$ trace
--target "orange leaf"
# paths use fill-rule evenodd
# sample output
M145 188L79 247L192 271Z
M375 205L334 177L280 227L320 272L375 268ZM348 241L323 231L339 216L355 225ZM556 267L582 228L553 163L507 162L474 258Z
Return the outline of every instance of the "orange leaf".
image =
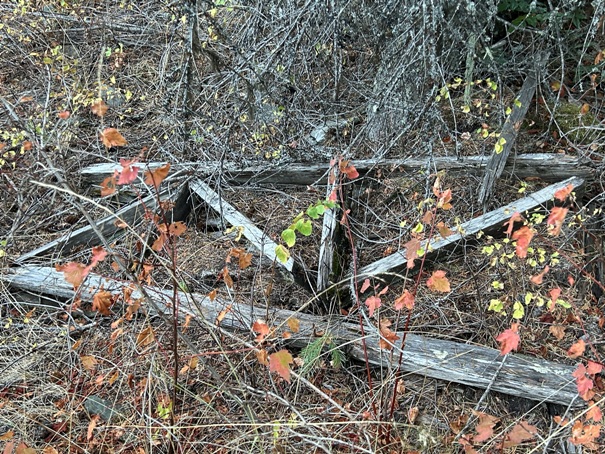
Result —
M590 401L589 403L589 407L587 411L585 416L587 421L591 419L596 422L598 422L602 420L603 416L602 412L598 405L596 405L594 401Z
M531 277L530 280L533 284L537 285L541 285L543 283L543 279L545 275L549 270L550 269L548 265L547 265L542 272L538 274Z
M573 184L568 184L566 187L559 190L555 192L554 197L558 200L562 202L570 195L574 188Z
M381 299L377 296L373 295L375 296L371 296L366 299L365 303L368 308L369 312L369 316L372 317L375 310L379 308L381 305Z
M271 372L276 372L284 379L289 383L290 381L290 367L289 365L293 363L293 359L290 353L287 350L283 349L279 351L270 355L269 356L269 367Z
M187 229L186 224L181 221L178 221L171 224L170 225L168 230L169 234L173 236L177 236L177 237L184 233Z
M300 328L300 320L296 318L288 318L287 323L288 326L292 332L297 333L299 332Z
M108 107L106 103L101 99L99 99L91 105L91 111L96 115L100 117L104 117L108 109Z
M65 280L69 283L76 289L80 286L89 272L89 268L83 264L75 262L70 262L63 265L56 265L55 267L56 271L63 272Z
M269 364L268 358L268 354L266 350L264 349L262 349L256 352L256 354L257 358L262 365L268 366Z
M450 286L449 280L445 277L446 271L438 270L433 272L432 276L427 280L426 284L431 290L446 293L451 291Z
M153 185L157 191L157 189L168 174L171 166L170 163L167 163L162 166L154 170L149 170L145 172L145 178L144 182L148 185Z
M571 359L575 359L583 355L585 351L586 346L584 340L580 339L575 343L568 349L567 354Z
M208 294L208 299L209 297L210 301L214 301L217 295L217 291L218 290L214 289Z
M136 159L128 160L121 158L120 160L120 164L122 168L118 175L120 175L117 184L121 185L133 183L136 180L139 169L140 168L132 165L136 163Z
M411 240L404 244L405 250L406 250L407 268L410 269L414 267L414 261L418 256L418 251L421 247L420 240L416 238L412 238Z
M553 336L559 340L563 339L565 335L565 328L561 325L553 325L549 327L549 331Z
M221 310L217 316L216 320L215 321L216 326L219 326L222 321L229 312L231 312L232 308L232 305L228 305L225 309Z
M220 273L219 277L222 278L225 283L226 287L233 288L233 280L230 275L227 267L224 267Z
M395 300L394 307L396 310L400 310L404 307L408 309L408 310L412 310L415 302L415 298L413 294L406 289L401 296Z
M581 106L580 111L580 115L584 115L588 113L590 110L590 105L586 103L585 103Z
M28 447L25 443L21 442L17 447L15 451L15 454L37 454L37 451L33 448Z
M548 234L552 236L557 236L559 235L568 210L567 208L559 207L553 207L549 216L547 220L547 224L549 228Z
M87 433L87 441L91 441L92 440L94 435L93 433L99 419L99 415L93 415L91 419L88 426Z
M342 173L346 175L348 179L354 179L360 176L359 175L359 174L354 166L347 160L341 160L339 164L339 168Z
M517 350L520 342L520 337L518 333L519 323L512 323L511 328L506 330L499 335L496 339L500 344L500 349L501 355L505 355L509 353L513 350Z
M81 355L80 358L83 367L90 372L94 371L98 362L97 359L93 356L85 355Z
M136 343L137 347L142 347L147 346L154 342L155 338L154 332L152 326L148 326L142 330L137 336Z
M103 143L107 148L123 146L127 144L127 142L124 137L120 134L116 128L107 128L100 133L101 139Z
M255 339L256 342L262 342L269 332L269 328L267 324L262 320L258 320L253 323L253 327L252 328L254 332L259 333Z
M486 414L482 412L477 412L479 419L478 423L475 428L477 435L472 439L476 443L480 443L486 441L493 436L494 431L493 430L494 426L499 422L499 418Z
M601 426L600 424L596 425L584 425L581 420L576 420L572 428L572 435L569 439L570 442L575 445L580 445L584 446L589 449L593 450L597 450L599 447L595 440L600 436Z
M92 248L92 258L91 262L90 267L91 268L95 266L101 261L105 259L107 255L107 251L101 246L97 246Z
M65 120L69 118L70 116L70 112L66 110L58 113L57 115L60 119Z
M106 291L99 291L94 294L92 304L92 309L97 311L103 315L107 316L111 315L110 308L114 303L115 301L110 292Z
M379 342L379 348L386 350L391 350L393 345L400 337L393 331L389 327L391 324L391 322L387 320L380 322L380 334L381 336Z
M442 222L437 223L437 228L441 237L443 238L447 238L449 236L453 234L453 231L448 228L445 224L445 223L441 221Z
M159 235L153 243L151 249L157 252L161 251L167 239L167 235L163 233L160 233Z
M525 258L527 255L527 250L535 232L534 230L527 226L523 226L513 233L512 239L517 241L516 248L516 255L520 258Z
M504 441L503 446L505 448L516 446L526 441L530 440L534 438L538 432L537 428L525 421L521 421L520 423L515 425L507 435Z
M115 193L117 189L116 185L117 183L116 176L114 175L109 177L105 178L101 184L101 196L103 197L111 195Z

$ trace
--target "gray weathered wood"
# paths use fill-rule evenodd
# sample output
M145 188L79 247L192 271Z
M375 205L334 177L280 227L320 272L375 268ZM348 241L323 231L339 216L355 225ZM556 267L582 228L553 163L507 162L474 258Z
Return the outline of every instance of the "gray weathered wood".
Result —
M584 179L573 177L566 180L556 183L507 205L478 217L462 224L460 230L445 238L438 236L429 240L421 241L421 248L427 252L427 259L435 259L438 254L452 247L461 240L470 238L481 231L488 232L498 229L504 230L503 223L509 219L514 212L524 212L540 206L552 200L556 191L565 187L571 183L576 189L584 183ZM406 250L402 249L395 253L361 268L358 272L357 277L359 281L369 277L383 275L389 280L396 279L398 273L402 271L407 267ZM416 259L416 267L420 263L420 259Z
M310 163L290 163L285 166L272 167L266 164L241 168L238 164L226 162L222 165L216 162L204 163L187 163L173 164L172 168L174 172L191 173L201 177L218 173L222 169L225 180L230 183L239 184L294 185L310 185L316 183L326 184L329 163L314 164ZM489 157L473 156L469 157L438 157L431 160L423 158L372 160L355 160L354 164L361 176L374 176L378 170L392 177L410 173L424 172L428 169L445 170L452 175L483 175ZM577 157L558 154L546 154L541 153L520 155L509 159L503 173L508 175L513 174L519 178L538 177L550 182L559 181L573 175L588 179L594 176L594 167L588 162ZM105 178L122 167L118 164L105 163L86 167L81 172L83 185L98 185ZM147 164L152 170L166 163L155 162Z
M330 285L330 276L333 271L333 267L335 248L335 237L337 224L336 217L336 209L325 211L323 219L320 248L318 261L317 290L318 294L322 294ZM339 167L336 164L333 168L334 174L334 181L328 184L326 195L327 199L335 188L338 180Z
M408 332L401 366L404 372L411 373L485 389L493 381L492 390L537 401L543 401L566 405L583 405L583 401L577 398L577 392L572 373L575 367L519 354L508 354L499 373L493 378L503 358L496 349L415 335ZM363 361L364 356L361 343L359 325L343 321L340 317L329 318L283 310L272 310L267 322L272 326L282 328L277 330L278 335L289 328L285 324L290 317L300 320L300 330L288 340L295 347L303 347L316 338L317 333L329 331L334 341L349 353L353 359ZM188 315L209 321L208 326L213 326L220 312L231 303L232 307L220 324L222 328L249 332L254 320L267 318L266 308L235 303L218 299L210 300L206 295L178 293L180 305L179 313L181 317ZM22 266L0 276L0 280L12 287L34 293L50 295L68 300L76 296L72 286L65 281L62 274L49 267ZM380 336L375 326L364 326L370 364L382 367L398 367L397 354L391 356L388 351L379 349ZM121 296L124 282L102 277L92 273L81 287L78 296L89 303L99 287ZM154 305L165 314L172 314L171 304L172 290L146 287L146 293L153 299L153 305L143 304L150 311ZM140 291L134 291L132 298L142 298ZM397 332L400 339L403 333ZM400 344L396 343L396 352Z
M478 199L481 204L485 204L492 193L496 180L502 175L504 168L517 137L518 133L531 101L535 93L538 79L537 74L545 64L546 58L540 57L536 69L532 69L527 76L522 86L516 99L520 104L514 105L511 113L503 126L499 139L504 139L503 150L499 153L493 152L486 167L482 184L479 191Z
M189 184L191 192L195 194L211 208L224 218L230 225L243 227L243 235L260 253L260 254L268 259L291 274L298 283L305 287L308 287L308 283L305 278L302 267L298 264L290 257L286 263L282 263L277 257L275 252L277 244L273 241L260 229L245 216L229 203L221 199L219 195L201 180L198 179L193 181Z
M141 220L147 209L153 212L158 208L157 201L158 197L155 195L150 195L140 200L133 202L119 210L114 214L109 215L97 221L96 224L101 233L107 238L114 237L125 232L124 228L116 226L117 221L122 221L131 226ZM86 226L67 233L59 238L29 252L24 254L16 259L15 263L22 264L29 260L44 254L60 254L68 253L77 246L91 246L100 244L98 237L91 226ZM160 200L166 200L164 199L187 201L182 198L184 189L181 187L178 191L174 192L167 196L168 192L167 190L160 192ZM178 205L174 207L179 212L179 221L187 215L185 207Z

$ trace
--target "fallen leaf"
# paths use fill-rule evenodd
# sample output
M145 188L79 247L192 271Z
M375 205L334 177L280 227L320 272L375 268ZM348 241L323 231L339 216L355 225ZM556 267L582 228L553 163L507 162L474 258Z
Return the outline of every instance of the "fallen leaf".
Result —
M567 354L571 359L575 359L583 355L585 351L586 346L584 340L580 339L575 343L568 349Z
M114 175L104 179L101 184L101 196L104 197L111 195L113 195L117 190L117 180L115 175Z
M541 285L543 283L543 279L546 274L547 273L548 273L550 269L548 265L546 265L542 272L538 274L531 277L530 280L533 284L537 285Z
M108 108L107 104L101 99L99 99L91 105L91 109L92 113L100 117L104 117L108 109Z
M504 448L507 448L518 445L534 438L538 432L538 429L534 426L525 421L521 421L520 423L516 424L506 436L503 445Z
M100 133L102 142L107 148L123 146L127 144L127 142L124 137L120 134L116 128L107 128Z
M492 437L494 433L493 428L498 423L500 419L482 412L476 412L479 419L475 429L477 433L472 440L476 443L480 443L486 441Z
M364 293L370 286L370 281L369 279L365 279L360 290L361 293Z
M94 434L93 433L99 419L100 419L99 415L93 415L89 423L87 431L87 441L89 441L90 442L93 438Z
M290 353L287 350L283 349L279 351L270 355L269 356L269 368L271 372L276 372L285 380L290 384L290 366L293 362L293 359Z
M93 356L87 355L83 355L79 357L84 368L90 372L94 372L95 369L98 362L96 358Z
M549 327L549 331L556 339L560 340L564 338L565 334L565 328L561 325L552 325Z
M75 262L70 262L63 265L56 265L55 267L56 271L63 272L65 280L69 283L76 289L81 285L85 278L88 273L88 267L83 264Z
M155 341L155 337L153 329L151 326L148 326L142 330L137 336L136 343L137 347L142 347L147 346L151 344Z
M296 318L288 318L287 323L288 326L292 332L297 333L299 332L300 328L300 320Z

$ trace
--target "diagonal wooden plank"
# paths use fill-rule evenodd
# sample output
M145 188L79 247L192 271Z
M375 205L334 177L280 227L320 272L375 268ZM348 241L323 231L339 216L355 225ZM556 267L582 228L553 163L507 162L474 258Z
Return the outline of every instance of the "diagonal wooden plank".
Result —
M158 195L150 195L142 199L135 201L112 214L96 221L96 226L107 239L123 234L125 229L116 225L120 221L132 226L141 220L147 210L154 211L158 208ZM68 253L77 246L87 246L98 245L100 242L96 234L91 226L85 226L76 230L68 232L55 240L20 256L15 260L15 264L22 264L36 257L46 254L55 254L59 255ZM186 206L186 198L183 200L183 195L189 196L185 191L186 187L182 186L176 191L163 190L159 195L160 200L175 200L175 207L173 211L173 220L184 220L188 214L188 210Z
M584 179L573 177L560 182L556 183L507 205L478 217L462 224L459 232L454 233L446 238L437 237L430 240L421 241L421 248L427 252L427 259L434 259L440 253L452 247L462 239L469 238L481 231L488 232L495 229L501 229L503 223L509 219L514 212L524 212L540 206L552 200L556 191L565 187L571 183L576 189L584 183ZM359 269L357 277L359 281L368 277L382 275L389 280L395 279L397 274L407 268L406 250L402 249L393 254Z
M582 406L586 404L577 395L577 390L572 373L575 367L520 354L510 354L504 359L496 349L415 335L408 332L403 353L402 369L406 372L485 389L491 386L492 390L528 399L565 405ZM286 320L293 318L300 320L300 330L296 333L292 333L287 342L294 347L304 347L317 338L317 332L329 332L334 342L346 351L352 359L363 361L364 356L359 325L343 321L342 317L325 317L299 313L287 310L271 310L269 316L268 323L276 327L282 326L287 330ZM267 319L267 308L235 303L217 298L213 300L202 294L188 294L178 291L181 318L189 315L210 322L205 327L214 327L220 313L230 305L229 310L222 313L221 328L243 331L249 335L252 324L258 319ZM72 286L64 280L63 274L50 267L22 266L0 274L0 280L13 288L44 295L51 295L68 300L76 296ZM369 364L383 368L398 367L398 343L393 354L379 348L380 334L375 326L364 326ZM84 301L90 302L99 287L121 296L124 282L103 277L92 273L81 287L78 296ZM169 316L172 312L172 290L145 286L145 292L149 297L144 307L152 312L157 310ZM144 296L137 289L131 296L136 299ZM400 339L404 333L398 332Z
M296 282L308 289L309 284L303 271L303 267L290 257L286 263L282 263L276 256L276 251L277 244L272 240L260 229L256 225L229 203L221 199L219 195L201 180L197 179L189 183L190 191L198 196L211 208L224 218L230 225L243 227L243 235L260 253L281 268L293 275Z

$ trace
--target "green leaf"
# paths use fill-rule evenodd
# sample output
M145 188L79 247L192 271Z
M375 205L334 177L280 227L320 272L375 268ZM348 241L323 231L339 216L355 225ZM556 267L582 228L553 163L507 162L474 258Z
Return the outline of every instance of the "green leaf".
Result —
M571 308L572 307L571 304L561 299L557 299L556 303L567 309Z
M296 240L296 235L294 230L292 229L286 229L282 232L281 236L285 243L286 243L288 247L291 247L295 244Z
M307 210L307 214L310 218L314 219L318 219L319 217L318 211L316 206L310 206Z
M275 250L276 256L278 260L282 263L286 264L288 260L290 256L290 255L289 251L282 245L278 245Z
M522 319L525 313L525 309L522 303L518 301L516 301L513 305L513 312L512 317L516 319Z
M302 221L302 225L298 226L298 230L301 234L305 236L309 236L312 232L312 222L309 220L305 220L307 221Z
M316 206L316 209L319 216L323 215L325 211L325 207L322 203L318 203Z

